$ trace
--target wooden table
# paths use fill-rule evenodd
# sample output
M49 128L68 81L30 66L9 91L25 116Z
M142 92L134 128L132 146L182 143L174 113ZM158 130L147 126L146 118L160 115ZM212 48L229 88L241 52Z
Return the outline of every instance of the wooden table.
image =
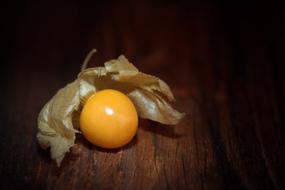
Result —
M283 11L279 5L271 2L254 4L240 1L234 4L221 1L213 3L207 1L199 2L148 1L136 2L77 2L73 1L68 3L32 2L27 1L16 5L11 4L4 8L4 33L2 42L1 99L0 189L199 189L285 189L285 147L284 60L285 29ZM75 79L84 58L91 48L96 48L98 52L90 66L102 65L106 61L123 54L143 72L159 76L170 85L176 97L176 108L187 113L185 119L174 128L145 120L139 120L139 129L135 139L127 146L118 150L107 150L94 147L79 134L77 138L78 152L68 154L60 168L50 159L49 152L41 149L35 136L37 131L37 116L44 104L64 85Z

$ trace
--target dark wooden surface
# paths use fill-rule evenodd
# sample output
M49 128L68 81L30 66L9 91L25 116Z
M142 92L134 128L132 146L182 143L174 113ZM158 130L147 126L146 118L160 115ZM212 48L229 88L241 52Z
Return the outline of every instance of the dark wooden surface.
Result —
M1 7L3 31L1 65L1 100L0 189L185 189L285 189L284 89L285 38L284 11L279 4L271 2L254 4L244 0L233 4L222 1L209 2L157 1L123 2L103 1L98 2L88 1L82 2L70 1L69 3L57 2L24 1ZM92 48L99 50L90 66L102 65L104 61L125 54L141 71L161 77L170 85L177 99L176 107L188 114L177 127L169 127L145 120L140 120L137 136L130 144L121 149L112 151L96 148L79 135L77 140L78 150L68 155L59 169L49 157L49 152L40 149L35 136L37 131L37 116L42 107L53 95L60 88L70 81L74 80L87 53Z

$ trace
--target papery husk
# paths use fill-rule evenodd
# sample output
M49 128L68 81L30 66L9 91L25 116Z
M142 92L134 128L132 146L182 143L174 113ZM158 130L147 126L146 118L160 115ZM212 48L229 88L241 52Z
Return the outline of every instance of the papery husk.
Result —
M169 125L175 125L183 118L184 114L179 112L172 107L169 102L174 101L174 97L169 87L165 82L154 76L142 73L122 55L117 59L111 60L105 63L103 67L98 67L85 69L87 61L85 61L83 67L76 80L59 90L55 96L44 106L38 117L38 130L37 137L41 147L46 148L50 147L51 155L52 159L56 160L58 167L64 157L64 156L74 144L75 140L75 135L78 131L78 125L73 124L74 117L78 117L78 112L90 96L97 91L105 89L113 89L118 90L126 94L133 102L137 110L139 116L142 118L148 119ZM94 49L87 57L88 60L95 51Z

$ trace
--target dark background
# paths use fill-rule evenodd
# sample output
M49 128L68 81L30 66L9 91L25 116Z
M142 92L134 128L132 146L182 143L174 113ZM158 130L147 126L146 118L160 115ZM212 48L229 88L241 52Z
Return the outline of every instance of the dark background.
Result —
M1 5L1 72L0 185L1 189L140 189L285 189L285 174L284 98L285 30L284 9L278 1L256 2L250 1L160 1L74 1L62 2L40 1L19 1ZM42 107L61 87L75 79L85 56L93 47L99 51L89 66L102 65L105 61L123 54L142 71L158 76L167 82L171 87L177 100L175 104L176 108L187 113L185 119L175 127L169 127L145 120L140 120L139 130L135 139L123 149L109 151L92 146L79 135L77 140L78 150L68 155L59 169L49 157L49 152L40 149L35 137L37 130L37 116Z

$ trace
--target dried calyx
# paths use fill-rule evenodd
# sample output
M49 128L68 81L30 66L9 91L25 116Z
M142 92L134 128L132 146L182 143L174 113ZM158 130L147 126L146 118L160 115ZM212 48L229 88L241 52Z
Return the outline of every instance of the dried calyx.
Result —
M37 138L42 148L46 148L50 147L51 155L52 159L56 160L58 167L65 155L74 144L75 140L75 134L79 132L78 125L73 124L78 118L81 108L89 97L96 92L105 89L113 89L118 90L126 94L133 102L140 117L169 125L175 125L183 118L184 114L177 111L169 103L174 101L174 97L169 87L165 82L154 76L142 73L122 55L115 59L106 62L103 67L86 68L89 60L96 50L92 50L86 58L83 64L82 69L76 80L68 84L57 92L52 98L42 109L38 117L38 129Z

